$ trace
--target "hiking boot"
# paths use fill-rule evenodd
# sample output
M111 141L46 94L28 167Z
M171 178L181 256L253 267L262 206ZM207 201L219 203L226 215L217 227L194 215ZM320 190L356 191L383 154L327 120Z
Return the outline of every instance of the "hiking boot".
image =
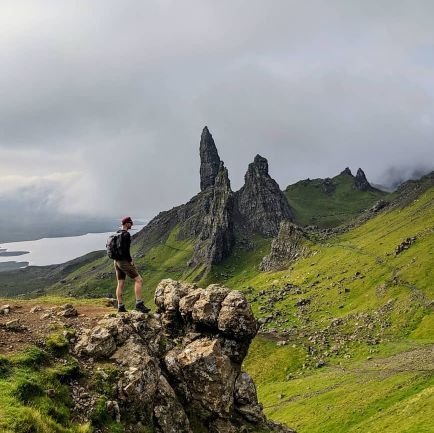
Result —
M135 310L139 311L143 313L147 313L151 311L150 310L147 306L144 305L143 301L136 303Z
M118 310L116 311L121 312L127 312L127 311L124 305L122 303L118 308Z

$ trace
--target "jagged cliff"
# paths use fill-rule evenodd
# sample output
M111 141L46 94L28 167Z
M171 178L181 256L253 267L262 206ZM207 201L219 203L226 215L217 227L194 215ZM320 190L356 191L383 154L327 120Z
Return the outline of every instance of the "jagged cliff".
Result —
M353 184L354 188L360 191L373 191L376 189L372 187L368 181L364 172L361 168L358 168L356 175L356 176L353 175L351 171L347 166L340 174L341 175L345 175L351 177L353 181Z
M367 179L364 172L361 168L359 168L355 177L354 182L355 188L361 191L366 191L373 190L373 188L367 180Z
M238 217L237 223L241 230L247 233L257 233L267 237L271 237L277 235L281 220L292 220L292 213L286 198L280 189L276 181L270 177L268 169L268 161L260 155L256 155L253 162L249 166L245 178L245 184L236 194L236 208Z
M385 196L385 193L372 187L367 180L364 171L359 168L355 177L347 166L338 176L333 178L306 180L289 187L283 193L277 183L270 175L267 159L257 154L248 167L244 179L244 184L238 191L232 192L228 170L220 158L214 139L206 126L202 132L199 146L200 160L200 192L187 203L160 214L155 218L136 236L135 241L140 245L138 254L145 254L150 248L163 242L176 226L178 239L188 239L194 241L192 256L188 262L189 268L204 267L198 275L202 277L209 269L231 255L233 249L237 242L253 246L252 238L256 235L267 238L275 238L271 253L261 264L262 270L279 268L293 260L295 252L294 246L296 231L289 225L280 226L282 222L294 222L300 225L317 224L321 226L335 225L348 219Z
M214 285L205 289L172 280L162 280L156 290L154 299L159 311L154 316L133 312L116 317L106 316L95 328L82 330L73 348L73 352L88 371L94 372L99 365L108 363L116 369L115 380L108 386L109 390L105 396L105 408L114 420L124 424L130 432L139 432L145 426L151 427L157 433L183 433L206 432L216 433L259 432L271 432L290 433L294 430L267 420L257 399L255 386L249 375L240 368L251 341L257 331L257 324L249 304L242 293ZM75 415L85 421L96 408L87 407L85 413L80 412ZM87 381L82 381L82 393L91 394L93 388L86 389Z
M233 218L233 194L231 190L230 183L227 170L221 161L218 174L216 176L212 190L212 196L210 196L208 211L204 216L201 226L201 229L190 264L198 264L202 263L211 264L218 263L230 254L235 240L233 228L234 223Z
M245 178L245 185L237 192L232 192L228 171L219 157L215 142L209 130L206 126L202 131L200 143L200 192L187 203L160 214L151 221L133 240L139 245L139 254L144 254L152 247L164 241L172 230L178 226L178 239L194 239L195 244L192 256L188 263L189 267L203 266L208 269L230 255L238 237L244 239L256 234L268 237L276 236L279 230L280 221L292 221L292 213L288 203L278 184L269 174L267 159L257 155L249 166Z

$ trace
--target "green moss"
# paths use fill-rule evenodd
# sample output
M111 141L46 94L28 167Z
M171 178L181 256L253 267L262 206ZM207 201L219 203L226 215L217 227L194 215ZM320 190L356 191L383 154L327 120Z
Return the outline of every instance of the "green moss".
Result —
M32 378L19 378L16 382L13 390L12 395L21 402L27 404L35 397L43 395L44 391L42 385Z
M48 353L44 350L36 346L32 346L23 352L16 355L11 358L14 364L25 367L37 368L48 363L50 358Z
M62 332L56 332L58 333L51 334L46 340L46 344L49 351L58 356L62 355L66 353L67 353L69 346L69 342L65 336Z
M36 347L32 347L23 353L4 357L4 364L8 366L8 374L0 378L0 431L10 433L26 432L49 433L91 433L90 425L82 425L72 422L70 410L72 403L68 382L72 378L76 377L78 370L77 361L68 357L63 361L57 361L52 354Z
M0 356L0 379L5 378L11 373L11 370L12 364L9 359L3 356Z
M75 358L71 357L66 357L64 362L59 363L59 364L47 369L46 373L48 378L52 380L58 381L63 384L69 382L70 380L79 378L81 374L80 368L78 362Z
M106 397L103 397L99 398L91 415L91 424L96 427L105 427L103 426L111 422L112 420L110 416L107 411L106 406L107 399Z
M112 364L101 364L96 370L93 375L91 381L91 386L94 391L98 394L102 395L109 398L113 395L113 387L117 382L119 378L120 373L117 367Z

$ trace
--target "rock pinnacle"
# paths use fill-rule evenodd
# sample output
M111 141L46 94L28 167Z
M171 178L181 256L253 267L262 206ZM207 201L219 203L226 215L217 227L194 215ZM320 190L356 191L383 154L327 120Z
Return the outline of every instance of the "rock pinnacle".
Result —
M365 174L361 168L359 168L355 177L355 188L361 191L366 191L372 189L372 187L367 180Z
M214 186L215 179L219 171L220 163L220 158L212 136L206 125L203 130L201 135L200 148L200 157L201 161L200 172L200 185L201 191L203 191L210 187Z

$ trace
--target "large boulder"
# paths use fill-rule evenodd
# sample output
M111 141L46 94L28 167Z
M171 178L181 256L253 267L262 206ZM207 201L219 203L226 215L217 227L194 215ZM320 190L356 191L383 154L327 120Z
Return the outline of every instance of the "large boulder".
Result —
M228 289L215 286L217 287L209 287L201 292L200 296L192 306L191 316L193 321L197 323L213 327L217 327L218 318L223 302L228 295L229 291Z
M218 329L224 333L231 336L236 339L251 339L257 334L257 322L252 312L251 308L243 294L237 291L231 291L225 298L222 303L218 318Z

